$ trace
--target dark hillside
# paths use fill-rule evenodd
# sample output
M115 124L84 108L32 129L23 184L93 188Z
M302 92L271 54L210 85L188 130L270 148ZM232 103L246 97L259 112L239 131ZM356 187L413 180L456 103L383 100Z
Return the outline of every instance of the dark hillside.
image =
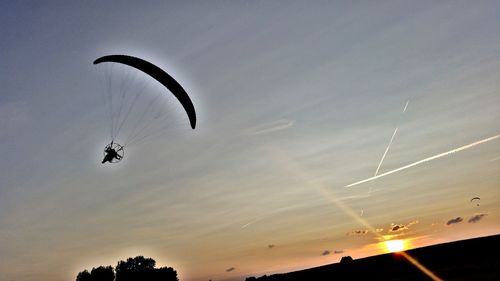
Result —
M438 276L444 280L453 281L473 280L478 281L500 280L500 235L491 236L435 245L406 251L407 254ZM432 280L401 254L386 254L355 260L308 269L294 272L264 276L258 278L250 277L245 280L276 281L288 280L292 281L351 280L375 280L388 281Z

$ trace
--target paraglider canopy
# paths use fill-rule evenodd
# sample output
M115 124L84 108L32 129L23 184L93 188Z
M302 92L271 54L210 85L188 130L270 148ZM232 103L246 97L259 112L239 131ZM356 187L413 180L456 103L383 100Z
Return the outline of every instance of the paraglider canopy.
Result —
M180 84L172 77L163 70L152 63L136 57L125 55L108 55L97 59L92 63L97 64L105 62L111 62L123 64L137 69L152 77L166 87L177 99L181 104L186 112L190 121L191 128L194 129L196 125L196 115L194 107L191 100L186 92Z
M178 101L186 113L192 129L196 128L196 113L192 101L184 89L173 77L157 66L143 59L126 55L108 55L96 59L93 64L103 71L104 77L105 95L104 100L110 126L110 133L111 143L105 147L103 163L116 163L122 161L124 154L124 147L128 147L133 144L135 145L154 135L158 135L165 129L171 127L164 118L167 112L164 101L170 100L170 92L174 97L174 105ZM155 80L163 86L159 88L159 95L156 90L150 91L145 90L150 83L155 84ZM145 80L141 83L134 83L136 74L146 74ZM116 142L121 131L122 133L121 145ZM142 94L147 92L151 94Z
M470 200L471 203L476 202L477 206L479 206L480 198L479 197L475 197Z

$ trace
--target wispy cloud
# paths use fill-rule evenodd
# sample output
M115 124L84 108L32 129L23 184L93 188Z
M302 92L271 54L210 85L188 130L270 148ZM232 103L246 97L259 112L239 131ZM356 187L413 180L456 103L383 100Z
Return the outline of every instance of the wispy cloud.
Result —
M262 124L246 130L245 133L249 135L257 135L269 133L277 131L286 129L294 125L294 122L290 120L286 119L282 119L278 120Z
M483 217L487 215L488 214L478 214L476 215L475 215L468 220L468 223L476 223L480 221Z
M389 228L389 232L394 232L401 231L408 228L404 225L395 224L397 225L392 225L390 229Z
M447 225L457 224L463 221L463 218L461 217L456 217L456 218L448 220L446 224Z
M329 255L331 252L328 250L326 250L320 255L324 256Z
M413 221L412 221L407 224L391 224L390 229L389 227L389 232L396 232L409 229L409 227L415 224L417 224L420 222L417 220Z
M372 195L369 193L365 193L361 194L355 195L344 196L339 198L338 200L344 201L346 200L357 199L361 199L370 197Z
M366 235L369 231L365 229L366 230L355 230L347 233L346 235L350 236L357 235Z
M241 226L241 230L242 229L246 228L253 224L263 220L268 219L268 218L281 213L294 210L301 207L295 206L290 206L288 207L280 208L270 212L267 212L267 213L248 222Z
M404 166L387 172L379 175L362 180L345 186L346 187L351 187L365 183L397 172L419 165L445 156L471 148L478 145L483 144L487 142L492 141L500 137L500 135L497 135L466 145L450 150L446 152L435 155L413 163Z
M229 267L231 268L226 269L226 272L231 272L235 270L237 268L233 267Z
M335 251L332 253L336 254L340 254L345 252L342 250L334 250Z

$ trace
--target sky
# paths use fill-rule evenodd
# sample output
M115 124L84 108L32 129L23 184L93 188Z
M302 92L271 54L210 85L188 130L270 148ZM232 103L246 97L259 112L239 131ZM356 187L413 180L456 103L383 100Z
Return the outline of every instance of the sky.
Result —
M35 280L60 281L75 279L78 272L139 255L155 258L158 266L173 266L183 281L242 279L251 276L294 270L338 262L344 254L357 258L384 253L381 241L403 238L411 248L500 233L500 35L499 1L146 1L1 1L0 12L0 280L30 281ZM197 126L193 131L183 110L175 100L165 94L165 119L153 122L162 133L125 148L125 158L118 164L101 164L104 146L110 142L106 75L122 76L129 70L91 64L96 58L112 54L132 55L151 61L172 75L189 93L197 112ZM139 96L145 104L155 100L153 92L165 92L158 83L140 75L126 87L147 90ZM140 117L131 114L116 141L121 143ZM469 199L480 196L479 206Z

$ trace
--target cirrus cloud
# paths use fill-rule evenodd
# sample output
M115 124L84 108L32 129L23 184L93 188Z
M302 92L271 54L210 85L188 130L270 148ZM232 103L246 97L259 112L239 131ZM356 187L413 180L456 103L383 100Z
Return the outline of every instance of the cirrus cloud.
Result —
M290 120L286 119L280 119L278 120L262 124L246 130L245 133L249 135L257 135L269 133L277 131L286 129L294 125L294 122Z

